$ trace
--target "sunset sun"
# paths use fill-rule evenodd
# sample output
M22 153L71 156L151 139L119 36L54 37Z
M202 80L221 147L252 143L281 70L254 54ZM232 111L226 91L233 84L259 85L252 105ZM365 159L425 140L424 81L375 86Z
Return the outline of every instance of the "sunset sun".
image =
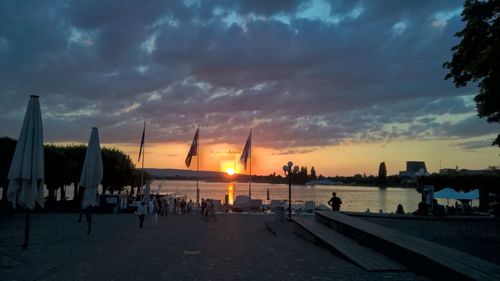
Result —
M235 172L234 168L231 167L226 169L226 173L230 176L234 175L235 173Z

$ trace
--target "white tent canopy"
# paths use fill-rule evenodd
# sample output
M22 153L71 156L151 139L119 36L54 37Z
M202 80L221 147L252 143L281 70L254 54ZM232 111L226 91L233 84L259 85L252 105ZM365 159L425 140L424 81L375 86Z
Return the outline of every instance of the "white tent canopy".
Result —
M466 193L464 192L458 192L451 188L445 188L440 191L435 193L434 194L434 198L454 199L457 200L474 200L479 199L479 190L477 189L471 191Z

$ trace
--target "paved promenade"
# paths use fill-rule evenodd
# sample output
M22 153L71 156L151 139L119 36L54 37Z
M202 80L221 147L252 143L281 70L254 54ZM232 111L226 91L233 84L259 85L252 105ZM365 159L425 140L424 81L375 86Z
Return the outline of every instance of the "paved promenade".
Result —
M165 280L365 280L426 280L410 272L367 272L343 259L294 235L290 222L277 227L277 237L265 228L265 221L274 219L269 216L245 215L222 215L217 217L218 221L207 223L194 216L178 216L160 217L158 225L152 226L147 217L144 229L139 229L137 216L131 214L95 215L92 235L86 236L86 223L75 223L77 214L34 214L32 218L31 247L25 251L21 250L24 220L21 215L0 215L0 280L146 280L150 281Z

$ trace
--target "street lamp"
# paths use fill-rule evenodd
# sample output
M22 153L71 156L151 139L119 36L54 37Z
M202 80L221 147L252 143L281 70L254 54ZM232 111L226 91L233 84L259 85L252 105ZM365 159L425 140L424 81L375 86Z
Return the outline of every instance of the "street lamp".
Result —
M288 164L283 166L283 170L285 174L285 176L288 176L289 190L288 210L289 216L289 220L291 220L291 215L292 211L291 206L291 194L292 176L293 174L297 174L299 171L299 167L296 165L295 165L292 170L293 163L294 162L290 161L287 163Z
M420 205L421 204L425 204L421 206L427 206L426 208L421 211L424 215L428 215L429 213L429 206L432 212L433 206L433 201L431 200L431 196L432 190L428 190L429 194L426 194L424 179L426 176L430 175L425 169L421 168L414 174L417 178L417 182L420 182L421 196L421 202L419 205L419 212L421 209ZM430 200L426 200L428 195Z
M415 175L417 178L417 182L421 183L420 184L421 194L422 201L425 201L426 195L425 197L424 190L424 177L430 175L425 169L421 168L415 173Z

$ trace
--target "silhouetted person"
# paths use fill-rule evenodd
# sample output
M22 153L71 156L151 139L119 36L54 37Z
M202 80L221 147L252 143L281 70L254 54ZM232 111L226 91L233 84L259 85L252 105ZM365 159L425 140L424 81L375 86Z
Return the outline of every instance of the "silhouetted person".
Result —
M329 204L332 208L332 211L339 211L342 203L341 199L338 197L337 197L335 192L332 192L332 196L330 200L328 202L328 206Z
M202 198L200 209L201 210L200 214L202 218L203 220L205 216L205 210L207 206L207 205L206 201Z
M145 216L145 215L147 211L146 203L143 200L139 206L138 206L136 211L135 214L139 216L140 224L140 228L143 228L143 224Z
M180 205L181 215L185 215L186 213L186 201L183 199L180 203Z
M427 216L428 214L428 206L426 202L425 201L421 201L418 205L417 215L423 216Z
M398 204L396 212L396 214L403 215L405 214L403 207L401 204Z
M190 199L188 203L187 204L187 214L190 215L192 214L192 209L193 203L191 199Z
M436 216L444 216L445 214L445 210L443 205L440 205L436 199L433 199L433 214Z

